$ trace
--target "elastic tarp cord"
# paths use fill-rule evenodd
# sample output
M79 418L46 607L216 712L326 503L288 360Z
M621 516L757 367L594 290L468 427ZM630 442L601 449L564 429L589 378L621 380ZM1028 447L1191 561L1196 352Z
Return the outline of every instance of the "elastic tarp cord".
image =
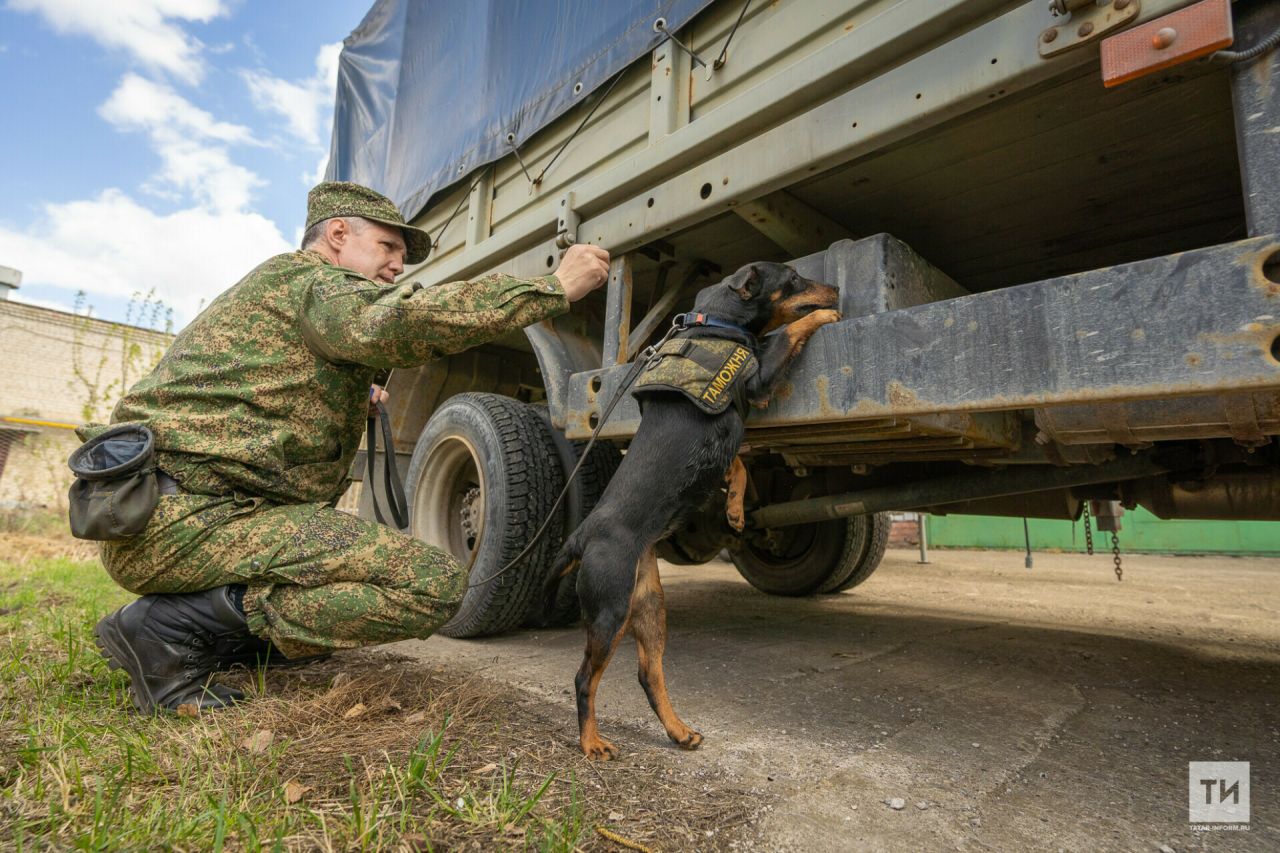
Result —
M1241 51L1219 50L1212 55L1213 59L1235 63L1252 60L1268 52L1280 44L1280 28L1254 47Z
M547 165L541 170L536 178L530 178L513 139L508 140L511 147L527 177L533 186L540 187L549 170L590 120L612 91L623 75L625 69L618 73L600 98L565 142L560 147ZM714 61L713 66L717 70L725 64L728 48L750 5L751 0L746 1L727 39L719 57ZM674 36L668 34L668 38L674 40Z
M446 230L463 206L468 200L482 178L484 173L481 172L472 183L467 193L463 195L458 204L439 231L436 238L432 242L429 252L435 249Z
M734 26L728 36L720 55L713 62L713 70L718 70L724 66L727 58L728 47L744 17L747 10L750 5L751 0L746 0Z
M509 133L507 137L507 141L521 168L526 178L530 183L530 195L532 192L532 187L534 186L533 179L529 174L528 170L519 152L518 147L515 142L515 133Z
M561 146L551 160L532 181L534 186L540 186L547 172L578 134L582 130L609 95L620 79L624 72L620 71L615 77L603 94L567 140Z
M692 61L705 68L707 67L707 63L695 52L690 47L685 44L672 32L666 28L664 19L660 18L654 23L654 31L667 37L658 45L665 44L668 40L676 45L690 57Z

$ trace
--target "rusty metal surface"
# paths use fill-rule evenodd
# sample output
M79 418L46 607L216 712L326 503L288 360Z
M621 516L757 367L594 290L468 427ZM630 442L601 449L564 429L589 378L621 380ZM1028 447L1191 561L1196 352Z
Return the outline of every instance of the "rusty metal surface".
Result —
M483 346L413 369L394 371L387 386L391 395L386 404L391 420L396 452L411 455L421 431L438 405L456 394L472 391L494 393L514 397L521 387L538 387L541 383L535 359L529 354Z
M826 250L795 259L790 263L802 276L838 287L841 291L840 310L845 320L966 296L969 292L901 241L888 234L881 233L858 240L841 240L830 245Z
M610 274L607 286L605 324L602 358L602 365L608 367L625 360L624 354L628 352L628 338L631 326L632 291L633 287L633 260L631 254L622 254L614 257L611 262Z
M1071 12L1070 18L1043 31L1039 36L1038 47L1041 56L1048 58L1080 47L1097 40L1107 33L1128 25L1137 19L1141 10L1140 0L1115 0L1109 3L1079 3Z
M1105 86L1110 87L1207 54L1232 44L1233 36L1230 0L1204 0L1196 4L1107 39L1101 45L1102 76Z
M747 434L746 441L753 450L773 446L790 466L810 467L879 464L891 461L926 461L956 459L1004 459L1019 450L1023 431L1018 412L935 415L870 422L881 426L868 428L866 422L833 425L844 429L831 430L831 425L753 430Z
M1171 455L1158 457L1149 452L1141 455L1125 455L1113 461L1094 466L1014 468L963 474L865 489L861 491L792 501L765 506L751 513L751 523L758 528L772 528L885 511L905 510L940 504L954 503L1046 491L1091 484L1123 482L1189 467L1195 463L1190 455Z
M1119 443L1127 445L1174 439L1235 438L1242 441L1259 442L1267 435L1280 434L1280 393L1274 392L1128 402L1098 405L1064 406L1036 410L1036 421L1043 433L1065 445ZM1124 434L1118 434L1117 426L1123 427Z
M892 439L942 437L960 437L977 446L1016 451L1022 440L1022 430L1019 415L1014 412L995 412L928 415L914 418L895 418L811 425L800 427L762 428L751 429L745 441L752 450L805 446L825 449L835 445L863 442L876 443Z
M757 199L738 204L733 208L734 212L783 249L796 257L823 251L835 241L851 237L848 229L785 191L780 190Z
M751 413L748 427L779 427L943 413L990 411L1280 389L1280 238L1264 237L957 299L842 321L819 329L793 367L788 382L768 409ZM570 382L570 437L585 437L587 418L611 397L623 369L576 375ZM608 437L629 437L638 425L638 411L629 399L620 404L604 433ZM591 393L588 382L598 374L601 390Z
M579 314L565 314L556 318L526 328L525 332L536 353L554 425L561 430L566 428L570 378L575 374L598 369L602 362L598 335L592 336L586 322Z
M982 499L925 507L923 511L937 515L971 515L1068 520L1077 521L1082 513L1082 501L1073 496L1069 487L1054 490Z
M1221 472L1210 480L1172 483L1168 477L1156 477L1126 485L1120 492L1127 501L1135 501L1161 519L1236 520L1280 521L1280 478L1272 471Z
M1276 187L1280 173L1280 76L1280 49L1274 49L1256 60L1236 63L1232 68L1232 95L1248 231L1250 236L1280 233L1280 190ZM1240 51L1249 49L1280 28L1280 4L1266 0L1242 0L1236 7L1236 40L1232 50Z

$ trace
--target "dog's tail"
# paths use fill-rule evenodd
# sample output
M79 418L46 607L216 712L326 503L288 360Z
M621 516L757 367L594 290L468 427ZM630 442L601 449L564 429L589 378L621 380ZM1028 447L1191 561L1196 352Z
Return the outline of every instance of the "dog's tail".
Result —
M570 577L579 567L584 549L583 538L577 534L581 531L581 527L570 536L556 557L551 570L545 580L542 593L542 610L544 619L550 619L557 608L561 595L561 589L566 578Z

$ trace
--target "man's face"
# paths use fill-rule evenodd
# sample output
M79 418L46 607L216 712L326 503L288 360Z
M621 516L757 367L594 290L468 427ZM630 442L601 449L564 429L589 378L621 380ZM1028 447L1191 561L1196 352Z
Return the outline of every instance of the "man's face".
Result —
M328 226L327 235L338 265L351 269L370 279L391 283L403 272L406 246L400 229L366 221L362 230L357 231L341 220L335 220Z

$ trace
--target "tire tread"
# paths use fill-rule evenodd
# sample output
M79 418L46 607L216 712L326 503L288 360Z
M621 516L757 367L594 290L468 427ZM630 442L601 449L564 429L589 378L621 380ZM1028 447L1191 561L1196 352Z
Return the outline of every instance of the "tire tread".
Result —
M498 568L505 566L520 553L538 531L564 482L553 447L549 447L534 414L525 403L496 394L466 393L451 397L437 413L449 406L469 406L484 416L495 432L503 459L499 466L486 465L485 476L490 478L505 468L507 490L506 531L499 553ZM461 611L439 631L442 635L458 638L482 636L504 632L517 627L537 592L541 576L538 570L558 550L564 526L554 524L546 537L524 561L524 565L514 568L485 586L468 590L468 595L479 593L481 606Z

